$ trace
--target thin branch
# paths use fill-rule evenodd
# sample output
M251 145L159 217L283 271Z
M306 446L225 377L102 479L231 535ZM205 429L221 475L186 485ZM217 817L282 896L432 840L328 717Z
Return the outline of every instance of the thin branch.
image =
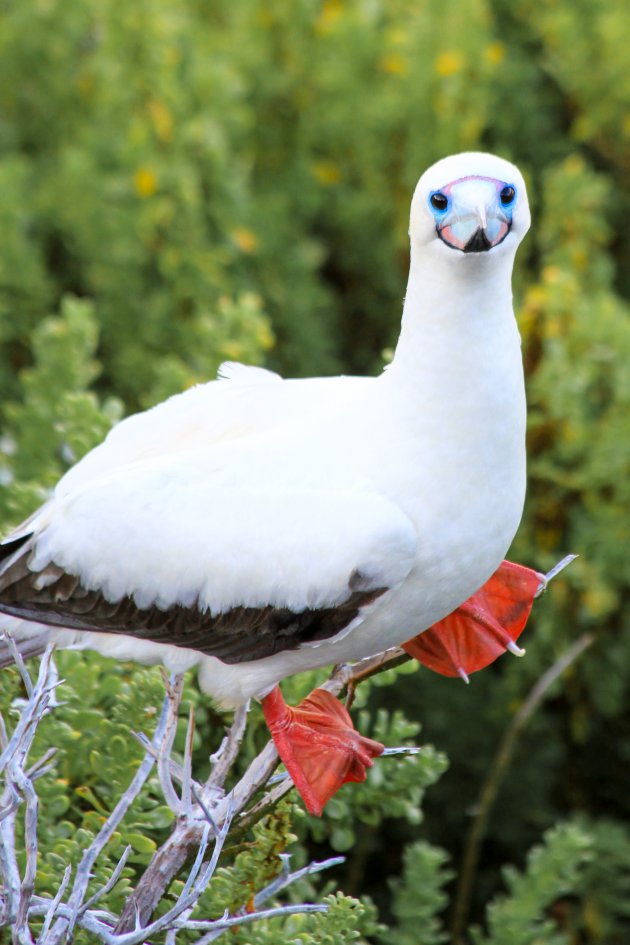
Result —
M50 939L50 945L61 945L70 935L75 921L79 914L86 892L94 863L111 838L121 821L140 792L154 765L154 758L147 752L129 786L122 796L92 843L85 851L76 872L75 879L68 903L69 908L74 912L69 924L65 919L57 921ZM153 744L158 750L164 737L169 715L169 700L167 695L164 702L160 718L153 739Z
M346 690L347 692L346 707L350 708L354 700L354 694L357 686L362 682L373 676L402 665L412 659L401 647L393 647L375 656L353 663L335 665L330 678L319 687L337 695Z
M170 772L169 760L177 730L178 722L178 712L183 690L183 675L178 675L169 680L165 673L163 675L168 707L164 735L160 742L158 753L158 773L163 793L167 804L175 814L179 814L181 810L180 799L173 787Z
M249 701L236 710L232 724L219 750L213 757L215 764L205 786L209 787L222 787L238 755L245 731L250 704Z
M21 653L11 633L5 629L0 636L6 641L13 660L19 671L24 683L29 698L33 695L33 683Z
M192 753L195 725L194 710L192 705L189 706L189 716L186 736L184 758L181 803L181 808L189 817L192 813L192 795L191 791L192 771Z
M32 896L34 892L37 863L38 842L37 838L38 816L38 797L31 781L22 773L20 786L26 800L25 829L26 865L20 891L20 898L16 923L16 929L28 930L28 912ZM24 941L30 941L31 937L29 932L28 937L24 936Z
M273 908L267 910L230 917L223 918L213 923L207 922L192 922L188 925L188 929L200 931L210 929L209 933L197 941L196 945L208 945L229 929L265 919L270 919L287 915L324 913L328 912L328 906L321 904L303 904L301 905L290 905Z
M575 662L594 641L594 636L583 633L556 661L533 686L527 698L513 718L505 732L483 783L475 809L476 813L468 831L462 861L458 886L453 908L452 935L452 945L463 945L465 929L468 921L472 891L481 849L491 810L508 769L520 734L548 693L550 688L571 664Z
M291 873L288 870L288 856L285 862L287 868L266 887L255 895L253 902L255 909L259 909L262 904L285 888L306 876L313 875L341 864L345 863L345 857L341 856L327 859L326 861L312 862L305 867Z
M1 763L7 771L7 784L0 801L0 864L4 871L3 920L13 924L15 943L34 945L27 921L36 914L45 917L37 945L66 945L78 925L107 945L139 945L155 935L166 934L169 945L174 945L178 930L187 929L204 933L203 942L210 942L235 926L278 915L326 911L326 907L307 904L282 907L209 921L191 920L190 915L213 876L234 817L238 817L237 833L244 830L266 813L293 787L287 776L245 812L257 793L268 783L279 762L274 744L270 740L227 796L223 787L239 753L246 726L248 706L238 710L217 755L209 778L203 788L192 780L191 766L194 716L190 714L183 767L171 761L183 683L180 676L166 682L166 697L152 742L138 735L146 753L132 781L78 864L67 902L63 902L73 874L69 866L53 899L34 895L37 854L37 798L32 782L52 768L53 748L28 768L25 763L38 725L45 713L55 707L54 694L58 682L50 646L42 661L35 686L24 666L22 676L30 694L11 738L0 726ZM119 918L94 906L112 891L122 874L131 848L126 849L107 882L88 898L87 892L96 862L142 788L156 763L165 798L178 815L172 835L154 856ZM351 695L358 682L407 659L403 651L393 651L351 666L337 667L325 687L338 695L345 687ZM154 909L196 845L197 854L180 896L168 912L151 921ZM290 873L288 867L255 897L255 908L301 877L336 864L337 858ZM26 868L21 880L15 848L15 816L21 801L25 801ZM215 844L209 861L204 860L211 838ZM182 782L181 799L173 787L173 779Z
M43 925L40 934L38 938L37 945L44 945L49 929L56 914L59 905L69 883L72 870L70 863L66 868L59 888L54 898L50 901L50 905L46 912Z
M236 758L245 730L247 707L242 707L236 713L210 777L202 790L194 792L195 799L203 806L203 810L219 828L224 822L228 803L232 805L236 820L231 836L240 836L292 789L293 785L289 778L274 787L249 810L241 814L254 797L268 782L280 761L274 743L270 741L253 761L228 796L222 796L219 791ZM201 840L204 830L204 821L185 818L179 818L171 835L155 854L126 904L115 931L120 934L133 928L136 912L141 922L147 922L172 881ZM336 667L330 679L323 687L337 695L349 687L355 686L361 681L404 662L409 658L405 652L397 648L378 656L352 664Z
M132 849L129 844L125 849L110 877L108 881L87 900L81 907L78 912L79 916L85 913L92 906L112 890L120 878Z
M52 657L52 647L48 647L41 661L37 683L32 689L32 693L22 713L19 721L6 747L0 756L0 772L4 769L14 757L24 758L30 749L37 724L48 706L51 692L53 687L60 684L58 680L51 688L48 683Z

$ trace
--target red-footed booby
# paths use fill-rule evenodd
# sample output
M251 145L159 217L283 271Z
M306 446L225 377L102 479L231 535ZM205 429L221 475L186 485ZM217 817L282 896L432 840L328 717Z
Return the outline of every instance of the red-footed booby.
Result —
M410 222L411 262L400 337L392 363L380 376L285 380L263 369L227 364L217 380L194 388L117 425L102 443L62 477L51 498L0 546L0 604L18 640L49 633L58 645L90 648L118 658L161 663L176 672L198 665L201 688L226 707L258 697L281 757L310 811L318 812L344 780L361 780L382 746L356 733L344 708L327 692L316 690L299 708L286 707L277 683L288 675L324 665L363 658L404 642L441 622L492 578L502 584L500 567L520 521L525 491L525 401L520 340L512 308L511 275L516 250L530 224L525 182L515 165L487 153L463 153L440 161L422 175L413 197ZM481 641L467 662L466 630L455 658L455 672L478 668L494 656ZM537 586L530 580L513 593L530 601Z

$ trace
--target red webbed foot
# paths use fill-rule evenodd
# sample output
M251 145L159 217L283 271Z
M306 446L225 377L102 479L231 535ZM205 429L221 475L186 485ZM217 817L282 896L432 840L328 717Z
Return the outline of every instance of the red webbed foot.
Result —
M360 735L354 728L349 714L343 705L330 693L318 687L296 707L289 707L283 699L280 687L276 686L262 701L264 716L280 757L310 813L320 815L325 805L345 782L364 782L367 768L373 765L373 759L383 752L384 746L378 742Z
M407 652L429 668L446 676L460 676L467 682L469 673L483 669L507 650L519 656L525 653L515 644L525 626L535 598L545 589L549 581L576 556L568 556L546 575L505 560L490 579L473 595L448 616L402 646Z

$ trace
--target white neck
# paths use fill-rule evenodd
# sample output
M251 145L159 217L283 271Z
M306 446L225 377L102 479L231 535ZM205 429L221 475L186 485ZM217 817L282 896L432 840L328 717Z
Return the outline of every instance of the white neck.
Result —
M428 262L412 260L400 339L392 363L382 378L391 398L399 445L403 429L405 461L396 481L407 512L423 534L431 535L431 549L439 540L445 560L476 575L479 587L506 552L520 519L525 487L525 401L520 339L512 309L511 288L512 253L507 252L488 260L476 257L451 260L440 252L427 254ZM475 534L476 541L461 547L461 533Z
M392 364L382 378L408 431L409 443L414 439L423 446L430 442L438 481L447 467L477 471L480 485L493 465L520 478L524 468L525 398L520 338L512 308L511 287L512 254L507 252L490 259L475 257L446 258L438 246L438 252L426 253L428 260L412 261L400 337ZM426 449L421 461L427 463Z
M507 349L513 355L520 344L512 310L511 276L514 257L507 253L499 257L461 256L453 260L445 259L441 247L436 247L436 253L424 253L420 259L412 257L400 336L389 372L421 377L426 381L433 377L440 388L439 378L446 372L453 381L462 370L466 373L487 370L490 366L488 361L495 353L499 355Z

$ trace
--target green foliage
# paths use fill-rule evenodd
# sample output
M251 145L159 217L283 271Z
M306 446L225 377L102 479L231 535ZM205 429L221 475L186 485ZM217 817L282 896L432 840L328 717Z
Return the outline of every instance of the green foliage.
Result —
M553 918L545 916L544 910L551 907L562 897L574 892L578 886L580 873L589 857L591 844L589 836L573 824L565 824L557 827L546 833L544 845L534 848L527 857L527 869L521 873L511 867L505 869L504 874L510 897L500 897L488 906L488 935L474 934L475 945L503 945L508 942L512 945L569 945L569 938L558 931L558 924Z
M283 801L272 814L254 826L251 837L229 867L219 867L210 886L199 902L200 915L215 918L221 917L226 909L234 913L245 904L249 906L257 892L277 877L282 869L281 857L297 838L291 831L293 804ZM172 892L178 896L184 884L175 883Z
M628 921L630 917L630 830L617 821L603 819L596 822L586 820L579 822L580 827L589 833L592 844L592 855L584 870L581 886L584 891L580 914L574 918L574 925L587 939L612 945L623 945L627 937Z
M392 911L397 921L396 926L385 931L380 938L384 945L440 945L448 939L438 916L449 900L443 887L454 875L444 867L448 857L444 850L434 847L422 840L406 847L404 855L404 866L401 878L390 881L393 897Z
M328 912L309 915L295 915L283 920L274 919L264 920L248 926L239 927L232 940L239 945L276 945L280 942L293 943L297 945L364 945L377 928L374 907L338 893L324 897L322 901L328 908Z
M544 670L584 628L597 634L597 645L574 667L528 728L489 825L474 906L478 922L496 891L502 863L519 861L552 823L587 810L590 820L552 832L522 874L508 873L509 894L492 905L480 943L553 942L579 936L586 945L619 945L628 940L628 801L630 645L630 334L630 135L627 54L629 7L585 0L459 0L441 7L416 0L304 0L284 5L263 0L114 3L5 0L0 35L0 521L6 530L36 508L65 469L95 444L121 415L212 376L223 358L262 362L296 374L377 369L397 330L407 259L408 198L421 170L446 152L479 147L498 151L520 163L529 181L535 224L517 264L516 283L530 398L530 486L524 522L511 556L544 570L569 550L581 556L537 605L526 635L527 658L490 669L469 686L402 669L359 689L356 711L361 729L395 745L428 739L419 756L378 761L364 785L346 786L319 822L285 808L225 858L212 909L235 902L276 869L283 842L304 862L306 845L347 852L341 887L377 898L389 943L440 942L446 847L456 870L469 809L506 723ZM35 747L39 756L51 742L60 746L55 773L38 781L42 823L38 890L53 891L66 862L74 863L136 768L141 753L128 729L150 731L162 697L159 673L74 653L59 655L62 705L45 721ZM241 928L234 937L245 943L336 943L376 936L373 907L339 895L326 916L299 916ZM152 779L97 867L93 885L103 884L127 841L134 855L106 904L116 910L171 821ZM189 681L186 698L196 705L195 769L203 774L224 722ZM22 692L16 673L0 674L0 702L5 718ZM242 765L261 747L263 723L254 715L245 740ZM311 673L286 683L286 695L295 702L322 677ZM391 904L382 891L405 861Z
M410 824L418 824L422 818L421 805L425 790L439 779L446 769L447 761L443 754L437 751L430 745L423 744L421 753L400 758L385 758L370 768L365 784L346 786L327 804L323 818L310 818L310 832L318 842L326 838L334 850L342 852L351 849L357 843L357 834L368 828L377 828L386 817L403 818ZM359 730L388 746L413 745L418 744L419 725L408 721L400 711L380 710L372 725L368 712L362 712L357 723Z

